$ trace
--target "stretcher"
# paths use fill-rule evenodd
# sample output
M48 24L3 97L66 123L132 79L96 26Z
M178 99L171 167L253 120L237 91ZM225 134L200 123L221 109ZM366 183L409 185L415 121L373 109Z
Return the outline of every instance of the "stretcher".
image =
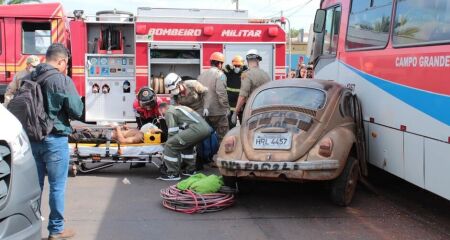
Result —
M94 139L95 143L69 143L70 161L69 175L75 177L78 172L87 173L110 167L116 164L121 164L125 163L130 164L130 169L133 164L142 164L151 163L159 168L162 163L162 154L163 148L162 144L147 143L137 144L124 144L116 143L112 140Z

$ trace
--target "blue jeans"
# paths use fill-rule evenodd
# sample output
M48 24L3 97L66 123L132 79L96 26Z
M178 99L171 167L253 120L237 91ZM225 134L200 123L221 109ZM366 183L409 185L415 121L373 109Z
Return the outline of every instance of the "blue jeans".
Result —
M49 198L50 213L49 218L48 230L51 235L59 233L64 230L64 210L65 192L68 173L69 161L69 153L68 140L67 136L55 135L50 134L45 139L40 142L31 142L32 152L36 162L40 186L42 192L46 173L48 175L49 189L50 189Z

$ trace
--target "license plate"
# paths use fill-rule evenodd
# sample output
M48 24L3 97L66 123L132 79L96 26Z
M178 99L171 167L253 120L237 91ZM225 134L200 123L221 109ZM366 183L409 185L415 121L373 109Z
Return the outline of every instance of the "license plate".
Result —
M290 133L255 133L254 137L253 146L254 149L277 149L286 150L291 148L292 138L292 134Z

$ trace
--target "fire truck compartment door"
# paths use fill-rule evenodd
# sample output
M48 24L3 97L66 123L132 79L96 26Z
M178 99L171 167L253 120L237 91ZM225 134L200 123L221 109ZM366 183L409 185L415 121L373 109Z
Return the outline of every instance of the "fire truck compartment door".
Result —
M262 57L262 61L260 63L260 67L265 71L274 79L274 50L275 48L273 44L224 44L224 51L226 64L230 64L234 56L239 55L245 59L246 54L248 50L252 49L256 49L261 57ZM244 63L247 65L247 62Z
M7 69L6 68L6 57L5 46L7 43L5 40L5 35L6 33L4 27L4 20L0 18L0 95L4 94L4 92L6 89L6 81L10 81L7 78L6 73ZM8 42L8 44L13 44L10 42Z
M150 43L150 49L155 49L174 50L198 50L202 47L201 46L200 44L185 44L169 43L171 44L165 43Z

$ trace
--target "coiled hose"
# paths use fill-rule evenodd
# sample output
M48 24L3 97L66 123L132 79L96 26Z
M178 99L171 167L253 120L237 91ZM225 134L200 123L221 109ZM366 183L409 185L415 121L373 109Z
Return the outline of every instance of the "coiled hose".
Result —
M209 194L199 194L189 190L180 191L175 185L170 186L170 187L160 190L160 195L163 199L162 203L165 208L175 211L188 214L214 212L222 210L233 205L234 203L234 194L230 193L223 193L221 192Z

